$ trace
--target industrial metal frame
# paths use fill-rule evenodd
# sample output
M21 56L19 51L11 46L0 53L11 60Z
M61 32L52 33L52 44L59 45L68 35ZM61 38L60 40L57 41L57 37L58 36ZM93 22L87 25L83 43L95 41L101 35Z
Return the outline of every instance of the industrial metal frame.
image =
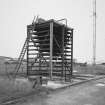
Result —
M71 79L73 70L72 62L73 60L73 28L71 28L67 27L67 24L63 24L58 21L52 19L41 23L35 23L27 26L27 76L31 76L33 75L38 76L47 77L52 80L56 78L61 79L67 81L68 81Z

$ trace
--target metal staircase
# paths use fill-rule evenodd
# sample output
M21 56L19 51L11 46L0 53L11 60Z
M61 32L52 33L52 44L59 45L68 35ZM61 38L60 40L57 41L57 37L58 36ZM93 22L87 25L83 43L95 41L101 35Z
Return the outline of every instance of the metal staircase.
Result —
M22 49L18 59L18 62L15 68L15 72L14 76L15 78L21 66L23 59L24 61L24 56L26 52L27 48L27 37L26 39Z
M17 62L18 62L15 67L14 74L13 72L13 77L16 78L16 76L21 66L24 59L25 54L27 50L27 44L28 38L26 38L25 42L22 49ZM33 26L34 27L35 27L35 25L38 20L38 15L36 18L35 16L32 22ZM34 29L35 28L33 28L33 29ZM30 37L31 39L31 36Z

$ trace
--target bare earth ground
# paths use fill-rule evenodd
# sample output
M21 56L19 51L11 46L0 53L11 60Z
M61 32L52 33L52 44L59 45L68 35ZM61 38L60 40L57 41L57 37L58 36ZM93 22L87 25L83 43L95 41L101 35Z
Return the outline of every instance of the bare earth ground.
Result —
M4 77L1 76L0 79L0 105L1 105L2 102L5 102L5 100L9 100L9 99L17 97L16 98L23 96L33 94L31 95L35 94L38 95L36 94L40 94L40 92L45 92L46 94L47 90L46 89L39 86L37 87L36 85L36 88L32 88L33 84L34 83L30 82L25 78L26 79L22 78L19 78L15 80L9 80L8 78Z
M29 98L28 98L26 102L22 103L14 104L17 105L105 105L105 79L101 79L101 80L94 81L80 85L74 87L68 88L64 90L57 92L51 93L53 94L43 95L33 96Z
M88 83L80 86L72 87L69 88L59 92L55 92L52 94L46 94L46 93L45 91L44 93L44 89L32 89L32 83L27 81L26 79L21 81L21 79L17 79L16 81L12 80L10 80L5 76L0 76L0 102L6 98L7 97L12 97L10 96L16 97L14 96L19 96L30 93L30 92L34 92L35 95L34 96L30 96L30 98L27 98L24 103L18 103L14 105L105 105L105 88L104 84L105 79L103 80L101 80L102 83L103 81L103 84L100 86L97 85L99 81L95 82ZM74 69L76 71L75 74L95 74L93 75L100 74L105 74L105 66L99 66L99 65L94 67L92 66L75 66ZM5 72L0 72L1 75L5 74ZM41 92L39 91L43 91L40 95L38 92Z

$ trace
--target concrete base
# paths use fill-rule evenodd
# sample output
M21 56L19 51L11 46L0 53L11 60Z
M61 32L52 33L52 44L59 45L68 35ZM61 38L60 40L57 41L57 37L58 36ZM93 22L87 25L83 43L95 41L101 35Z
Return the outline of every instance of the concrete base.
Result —
M47 84L42 84L43 87L48 88L54 90L61 89L72 86L81 84L85 82L86 82L97 79L105 77L105 76L98 76L94 75L93 77L93 75L91 76L87 77L89 76L79 76L79 78L72 78L71 82L55 81L51 81L49 80Z

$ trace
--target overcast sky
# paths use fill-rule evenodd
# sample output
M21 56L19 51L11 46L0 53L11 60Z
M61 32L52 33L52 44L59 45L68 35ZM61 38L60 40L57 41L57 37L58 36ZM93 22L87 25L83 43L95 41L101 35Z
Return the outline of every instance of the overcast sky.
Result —
M85 61L92 61L93 49L92 41L93 39L93 34L92 30L93 26L92 19L92 9L93 3L92 5L93 0L0 0L0 37L1 35L0 42L0 56L18 57L19 55L24 42L27 35L26 29L26 25L31 24L32 21L34 16L37 15L47 20L48 19L52 19L58 20L62 18L67 18L68 22L68 26L74 28L74 58L77 58L78 60ZM97 0L97 52L96 50L97 56L96 56L97 61L105 61L105 0Z

